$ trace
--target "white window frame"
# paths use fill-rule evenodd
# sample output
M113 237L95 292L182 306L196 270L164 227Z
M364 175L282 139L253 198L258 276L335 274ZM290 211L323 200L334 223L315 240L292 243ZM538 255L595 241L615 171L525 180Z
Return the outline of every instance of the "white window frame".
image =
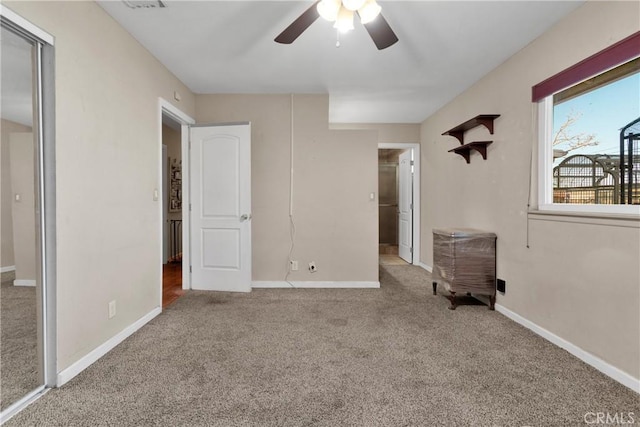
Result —
M621 214L638 216L640 219L640 205L604 204L565 204L553 202L553 149L552 145L553 137L553 94L544 98L538 102L538 210L562 213L595 214L609 214L616 215Z

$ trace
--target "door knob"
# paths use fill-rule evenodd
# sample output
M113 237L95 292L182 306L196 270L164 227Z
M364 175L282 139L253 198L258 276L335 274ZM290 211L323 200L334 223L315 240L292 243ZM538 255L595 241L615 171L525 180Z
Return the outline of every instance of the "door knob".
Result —
M243 222L251 219L252 215L250 214L244 214L240 217L240 221Z

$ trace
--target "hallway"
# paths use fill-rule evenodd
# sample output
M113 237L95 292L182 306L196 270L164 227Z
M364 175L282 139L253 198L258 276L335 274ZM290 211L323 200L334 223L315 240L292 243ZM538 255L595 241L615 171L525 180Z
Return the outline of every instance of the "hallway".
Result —
M165 308L184 294L182 287L182 262L171 262L163 265L163 288L162 303L163 309Z

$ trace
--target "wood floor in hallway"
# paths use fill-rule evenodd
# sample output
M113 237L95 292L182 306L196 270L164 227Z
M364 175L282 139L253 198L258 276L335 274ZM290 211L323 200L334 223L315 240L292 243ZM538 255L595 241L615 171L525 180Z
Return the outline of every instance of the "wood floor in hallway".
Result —
M162 298L163 308L165 308L180 297L184 292L182 288L182 262L172 262L163 265L163 294Z

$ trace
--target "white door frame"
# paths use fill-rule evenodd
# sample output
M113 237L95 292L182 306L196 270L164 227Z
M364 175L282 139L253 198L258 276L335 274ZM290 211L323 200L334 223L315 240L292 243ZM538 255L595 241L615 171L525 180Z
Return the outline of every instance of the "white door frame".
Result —
M182 273L182 288L186 290L191 289L190 277L188 269L183 267L190 265L190 239L188 230L190 230L189 215L185 213L185 209L188 209L190 203L189 184L189 126L195 124L195 120L169 102L160 97L158 104L158 126L159 134L158 155L158 182L162 183L162 166L163 162L162 149L162 116L166 115L170 117L181 125L182 180L182 262L183 266ZM158 264L160 269L159 298L159 306L162 310L162 270L163 248L162 240L163 230L163 225L161 220L160 223L159 233L160 239ZM162 203L159 203L158 210L159 217L162 218Z
M160 198L162 201L162 223L163 233L162 237L163 253L162 261L163 265L167 263L169 258L169 243L168 210L169 189L168 191L169 182L168 175L169 171L169 167L167 159L168 155L167 156L168 146L163 142L161 150L162 150L161 179L160 183L161 187Z
M413 222L412 226L413 240L413 249L412 264L416 265L420 265L420 235L420 178L420 143L378 143L378 150L383 149L410 149L414 152L412 156L414 163L413 186Z

